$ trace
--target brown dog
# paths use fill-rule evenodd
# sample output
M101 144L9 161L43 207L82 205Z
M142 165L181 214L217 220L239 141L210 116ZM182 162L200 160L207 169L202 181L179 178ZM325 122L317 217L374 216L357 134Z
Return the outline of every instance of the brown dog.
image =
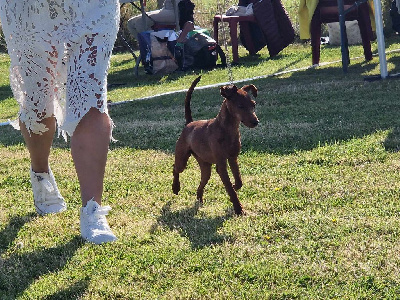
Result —
M242 183L237 160L241 147L239 127L241 123L250 128L254 128L258 125L259 121L255 113L255 101L252 100L248 93L250 90L255 98L257 95L257 88L253 85L247 85L239 89L234 85L224 86L220 88L221 95L225 98L223 102L219 113L214 119L193 121L190 108L190 102L193 91L200 78L199 76L193 82L187 93L185 101L185 113L186 125L176 143L175 156L175 162L173 170L174 179L172 189L176 195L180 190L179 173L183 172L186 167L189 158L192 153L198 162L201 169L201 181L197 191L197 198L202 204L204 188L210 177L212 164L216 164L217 171L223 183L233 205L236 214L243 214L242 206L238 199L236 191L241 188ZM227 169L227 162L228 162L235 180L235 184L233 186L230 180Z

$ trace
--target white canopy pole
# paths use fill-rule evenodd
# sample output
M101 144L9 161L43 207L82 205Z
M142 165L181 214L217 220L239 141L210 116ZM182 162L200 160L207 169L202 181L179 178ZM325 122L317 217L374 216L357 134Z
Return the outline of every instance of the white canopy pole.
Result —
M384 78L388 77L387 64L385 50L385 46L383 28L382 13L381 0L373 0L374 4L375 16L376 30L378 49L380 68L381 77Z

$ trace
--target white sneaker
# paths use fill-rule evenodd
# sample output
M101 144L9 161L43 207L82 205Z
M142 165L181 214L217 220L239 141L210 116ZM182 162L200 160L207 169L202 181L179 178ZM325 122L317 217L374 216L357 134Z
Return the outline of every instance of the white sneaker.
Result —
M49 169L49 173L36 173L31 169L30 171L31 181L34 199L34 203L36 210L39 215L43 215L62 212L66 210L66 204L58 189L54 176L50 168Z
M96 202L92 199L87 202L86 206L81 208L80 213L80 223L81 235L86 241L91 242L95 244L100 244L117 240L117 238L112 232L105 217L112 208L109 206L101 206Z

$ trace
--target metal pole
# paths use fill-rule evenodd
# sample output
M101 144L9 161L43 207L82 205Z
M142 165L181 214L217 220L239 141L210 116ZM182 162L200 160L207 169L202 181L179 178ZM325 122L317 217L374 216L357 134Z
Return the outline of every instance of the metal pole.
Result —
M145 11L145 7L144 0L140 0L140 8L142 16L142 22L143 28L147 28L147 20Z
M341 45L342 60L342 64L343 72L347 73L349 61L348 44L346 28L345 23L345 17L344 4L343 0L338 0L339 23L340 27Z
M381 76L382 78L386 78L388 76L387 65L385 50L385 46L383 29L382 12L381 1L379 0L373 0L374 3L375 15L376 30L378 49L379 56L380 70Z

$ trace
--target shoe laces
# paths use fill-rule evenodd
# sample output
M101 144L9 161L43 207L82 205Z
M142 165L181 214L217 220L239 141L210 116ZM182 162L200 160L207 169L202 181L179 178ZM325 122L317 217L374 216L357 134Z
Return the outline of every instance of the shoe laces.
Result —
M48 205L55 204L63 203L64 202L62 198L59 194L57 190L53 185L49 179L44 177L40 175L35 174L36 177L39 184L43 187L41 190L42 198L41 196L41 201L37 201L40 202L44 202Z
M94 224L103 226L107 228L109 228L108 223L105 217L111 209L111 207L109 206L98 206L92 213L88 214L88 223L90 224Z
M54 188L52 184L49 180L45 178L40 175L36 175L35 173L35 175L39 183L50 193L52 193L54 190Z

